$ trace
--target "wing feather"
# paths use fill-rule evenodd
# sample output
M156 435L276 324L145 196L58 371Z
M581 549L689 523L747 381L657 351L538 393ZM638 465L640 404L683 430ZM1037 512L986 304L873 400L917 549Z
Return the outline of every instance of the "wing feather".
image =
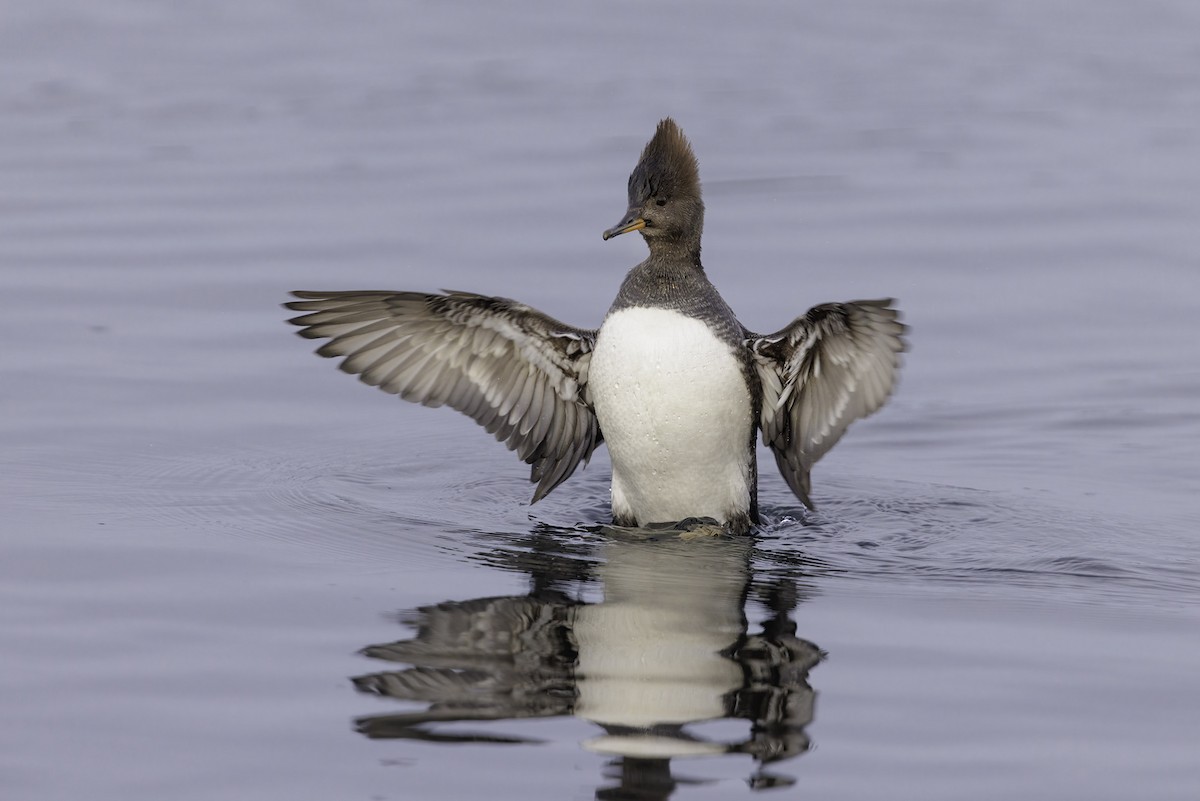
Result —
M782 330L769 335L748 334L747 345L752 351L763 394L760 424L764 442L772 449L781 472L794 493L811 509L810 472L813 465L839 440L851 423L879 409L895 387L901 353L908 348L904 336L908 329L901 321L891 299L820 304Z
M407 400L431 406L449 405L471 417L531 465L535 503L569 477L603 439L593 410L586 400L587 371L597 332L570 327L515 301L461 292L435 294L376 291L348 292L299 292L287 308L304 313L290 320L305 338L327 340L316 352L324 357L342 357L340 368L365 382Z

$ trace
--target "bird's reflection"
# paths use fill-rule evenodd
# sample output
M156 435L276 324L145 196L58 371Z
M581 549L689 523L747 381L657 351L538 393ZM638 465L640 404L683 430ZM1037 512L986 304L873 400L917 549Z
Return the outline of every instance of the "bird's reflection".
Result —
M439 724L572 715L599 725L601 732L582 743L586 749L615 757L596 798L666 799L686 780L671 775L671 758L744 754L753 758L752 788L791 784L792 778L767 771L767 766L803 754L810 745L804 728L812 721L814 693L806 678L824 654L812 643L798 637L790 614L801 598L794 576L775 570L757 581L751 569L754 546L750 539L681 539L678 532L662 532L651 538L609 533L588 554L584 546L566 544L548 531L538 531L520 548L488 549L486 562L528 573L532 582L529 594L442 602L403 615L401 621L417 630L414 638L365 647L363 654L406 667L353 678L360 691L422 704L418 710L359 718L356 728L370 738L398 738L440 742L530 742L523 738L446 727ZM708 738L688 729L695 724L721 718L749 720L749 733L732 741ZM750 633L745 609L752 596L769 611L758 632ZM592 604L580 600L591 582L599 582L603 600Z

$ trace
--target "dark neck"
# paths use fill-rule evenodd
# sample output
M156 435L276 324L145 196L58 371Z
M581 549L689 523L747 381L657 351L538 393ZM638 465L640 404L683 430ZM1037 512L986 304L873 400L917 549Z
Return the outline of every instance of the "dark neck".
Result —
M692 239L670 239L654 237L656 238L645 238L650 251L650 261L666 263L686 263L703 272L700 256L701 247L699 236Z

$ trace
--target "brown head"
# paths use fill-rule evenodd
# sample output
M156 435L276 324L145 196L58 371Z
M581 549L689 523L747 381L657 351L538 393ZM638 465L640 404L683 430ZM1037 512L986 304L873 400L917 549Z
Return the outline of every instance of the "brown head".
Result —
M621 222L603 233L604 240L631 231L640 231L653 252L659 249L680 249L699 252L704 213L697 161L690 145L679 126L669 117L660 122L652 139L647 143L637 165L630 176L628 186L629 207Z

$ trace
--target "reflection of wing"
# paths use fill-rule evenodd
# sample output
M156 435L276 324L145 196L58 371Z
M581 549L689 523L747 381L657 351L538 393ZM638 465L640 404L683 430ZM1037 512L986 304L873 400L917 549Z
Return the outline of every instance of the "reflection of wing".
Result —
M448 602L419 609L409 621L418 627L417 638L363 648L362 654L373 658L411 664L410 668L354 677L353 682L358 691L428 704L423 710L365 717L357 721L359 731L373 738L439 739L440 735L425 728L426 723L512 719L570 714L575 698L573 676L576 654L569 637L570 618L575 602L551 595L545 601L523 596L474 599L466 602Z
M907 348L903 336L908 327L901 323L890 299L817 305L784 329L769 335L748 334L747 344L751 348L764 394L760 421L764 442L773 450L779 469L796 495L811 509L809 473L813 464L835 444L852 422L873 413L882 405L894 387L899 363L898 354Z
M770 631L770 625L764 625L764 633L748 636L735 651L734 657L745 671L746 683L731 699L735 715L754 722L751 739L739 747L740 751L754 755L760 762L767 763L792 758L809 749L810 742L804 728L813 721L815 694L808 681L808 672L824 658L824 652L811 642L797 637L791 631ZM788 620L787 629L795 628Z
M402 618L405 623L417 627L417 638L366 647L362 651L363 656L426 667L476 668L484 670L542 670L547 665L574 665L575 652L565 632L576 603L558 593L547 593L544 599L522 596L505 596L475 599L459 602L450 601L420 608Z
M533 500L538 501L573 473L602 440L597 421L583 394L596 332L570 327L515 301L466 293L428 294L409 292L359 291L355 292L293 292L299 300L285 304L291 309L308 313L290 320L305 338L329 338L317 352L326 357L342 356L341 370L358 375L363 382L429 407L448 405L470 416L532 466L531 480L538 483Z

